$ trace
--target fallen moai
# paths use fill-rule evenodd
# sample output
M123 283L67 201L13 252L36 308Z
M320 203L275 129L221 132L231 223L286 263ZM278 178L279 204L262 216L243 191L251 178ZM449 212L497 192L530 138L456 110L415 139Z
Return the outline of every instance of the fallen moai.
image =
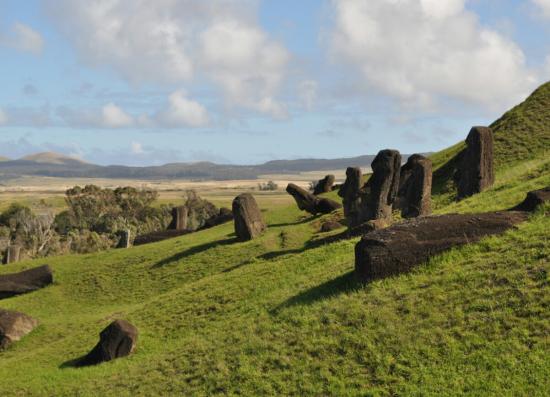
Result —
M47 265L42 266L16 273L10 274L0 275L0 299L6 298L34 291L45 287L53 282L53 274L51 268Z
M96 346L85 356L76 362L75 366L86 366L95 365L130 355L135 350L138 336L138 332L137 328L128 322L123 320L115 320L100 333L100 340Z
M245 241L253 239L261 235L266 230L267 226L263 220L260 210L253 196L248 193L244 193L234 198L232 205L232 209L234 220L234 226L237 237L240 241Z
M38 324L37 320L23 313L8 310L0 309L0 350L4 349L13 343L18 341L33 330Z
M316 195L329 192L332 191L333 186L335 181L335 176L330 174L328 175L327 175L322 179L318 181L314 188L314 190L313 194Z
M461 199L481 192L493 185L494 181L493 150L493 134L491 129L487 127L473 127L469 133L466 141L467 147L460 153L459 168L455 176L457 183L457 198Z
M287 193L293 196L300 210L305 211L313 215L320 214L328 214L342 207L342 205L332 200L325 198L320 198L308 192L304 189L292 183L289 183L286 189Z
M522 211L527 211L531 212L536 210L536 208L546 202L550 202L550 186L542 189L529 192L523 202L512 208L511 210Z
M428 215L431 214L431 200L432 178L432 161L423 156L418 154L414 154L408 158L406 164L401 167L400 176L399 188L396 201L396 207L401 209L401 215L405 218L409 218Z
M432 256L448 250L453 247L475 242L486 236L500 234L517 224L527 220L530 212L510 210L477 214L450 214L438 216L429 216L412 219L385 229L377 230L364 235L355 248L355 273L363 281L399 274L410 270L420 264L425 262ZM521 204L515 208L533 209L532 203L535 196L537 202L541 203L548 200L550 195L547 188L541 191L529 193L527 199Z

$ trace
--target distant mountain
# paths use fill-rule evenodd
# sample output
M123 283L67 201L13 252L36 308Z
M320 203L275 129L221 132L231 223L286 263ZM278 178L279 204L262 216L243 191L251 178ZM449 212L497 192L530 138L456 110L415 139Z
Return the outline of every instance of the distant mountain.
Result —
M271 161L258 165L237 165L217 164L209 162L187 163L172 163L159 166L135 167L113 165L109 166L101 166L88 163L74 158L51 152L33 154L17 160L0 161L0 179L12 179L24 175L35 176L91 178L146 179L172 179L217 180L254 179L263 174L289 174L312 171L326 171L342 169L351 166L369 167L375 155L368 155L350 158L328 159L314 159L280 160ZM407 159L408 155L403 155L403 161Z
M72 157L53 152L42 152L35 154L26 156L21 158L20 160L27 161L31 161L36 163L45 164L49 164L72 165L76 163L85 164L85 162L79 159Z

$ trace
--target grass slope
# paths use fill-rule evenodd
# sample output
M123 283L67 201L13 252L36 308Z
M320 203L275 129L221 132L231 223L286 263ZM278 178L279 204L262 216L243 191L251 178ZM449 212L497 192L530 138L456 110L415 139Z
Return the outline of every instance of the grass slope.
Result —
M0 307L22 311L39 319L42 324L31 334L0 355L0 395L12 396L261 395L518 395L543 396L550 387L550 270L549 217L542 210L515 230L436 257L413 273L360 286L352 277L356 239L323 245L307 244L320 238L317 232L322 218L305 218L293 204L263 204L269 232L255 241L240 243L234 240L231 223L156 244L90 255L47 258L55 272L55 285L37 292L0 301ZM527 190L550 185L549 160L542 156L498 172L495 188L459 203L447 202L445 197L435 196L437 212L475 212L507 208L521 200ZM141 332L137 352L130 357L90 368L69 368L64 363L86 353L97 342L97 334L114 318L124 318L135 324ZM8 273L43 263L39 261L20 263L0 268L0 273Z

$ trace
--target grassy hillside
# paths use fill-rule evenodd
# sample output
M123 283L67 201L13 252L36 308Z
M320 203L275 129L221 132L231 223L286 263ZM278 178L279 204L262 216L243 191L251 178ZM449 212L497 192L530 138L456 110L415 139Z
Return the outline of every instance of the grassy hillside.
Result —
M330 243L318 231L323 217L306 217L292 204L265 196L260 202L270 227L266 235L245 244L235 241L231 223L155 244L88 255L47 258L55 273L55 284L38 292L0 301L0 307L22 311L39 319L42 324L30 335L0 354L0 395L13 396L290 395L374 396L379 395L516 395L545 396L550 388L550 216L550 205L540 209L529 221L504 234L439 255L412 273L360 285L353 277L355 239ZM496 139L497 171L495 187L458 203L435 188L434 203L435 213L489 211L509 208L523 199L527 191L550 185L550 158L547 154L550 121L548 117L550 85L545 86L493 124ZM98 333L115 318L126 318L140 329L138 349L132 356L94 367L74 369L66 364L89 351L97 341ZM438 187L448 183L453 158L463 147L459 144L431 156L439 176ZM12 272L45 263L39 260L0 267L0 273ZM337 200L336 191L328 194Z
M518 229L436 257L414 273L375 282L365 286L357 285L353 277L353 249L357 239L321 245L323 236L317 233L322 218L306 218L293 204L261 202L270 226L267 234L255 241L243 243L235 242L231 223L161 243L91 255L48 258L55 272L56 284L38 292L0 301L2 307L22 311L41 320L40 328L0 355L0 395L15 396L238 395L487 395L544 395L550 387L550 270L549 217L541 210ZM498 172L495 188L459 203L439 203L437 212L474 212L507 208L523 198L525 191L550 185L550 160L540 157ZM113 318L124 318L135 324L141 332L137 351L131 357L89 368L72 369L64 363L86 353L97 342L98 334ZM0 268L2 274L44 263L40 261L20 263Z

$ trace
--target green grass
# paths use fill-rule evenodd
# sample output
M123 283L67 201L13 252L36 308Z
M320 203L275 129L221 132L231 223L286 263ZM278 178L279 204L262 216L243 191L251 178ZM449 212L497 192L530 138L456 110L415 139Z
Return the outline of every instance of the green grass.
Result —
M450 396L454 395L545 396L550 388L550 204L541 209L526 222L500 236L496 236L438 255L411 273L361 285L353 278L355 239L323 244L323 236L318 233L321 222L328 217L307 217L292 203L277 196L264 196L259 201L270 227L264 236L248 243L235 242L231 223L155 244L88 255L73 255L0 267L0 273L9 273L48 262L54 268L55 284L33 293L0 301L2 308L18 310L38 318L41 325L29 335L0 354L0 396L104 396L201 395L400 396ZM435 213L498 211L519 203L528 191L550 185L550 161L543 148L519 162L523 149L506 156L506 164L498 163L495 187L457 203L449 192L434 191ZM138 349L132 356L89 368L72 368L65 364L89 351L96 344L99 332L115 318L127 319L139 328ZM461 147L456 146L432 156L435 170L446 166ZM338 199L335 191L327 196Z

